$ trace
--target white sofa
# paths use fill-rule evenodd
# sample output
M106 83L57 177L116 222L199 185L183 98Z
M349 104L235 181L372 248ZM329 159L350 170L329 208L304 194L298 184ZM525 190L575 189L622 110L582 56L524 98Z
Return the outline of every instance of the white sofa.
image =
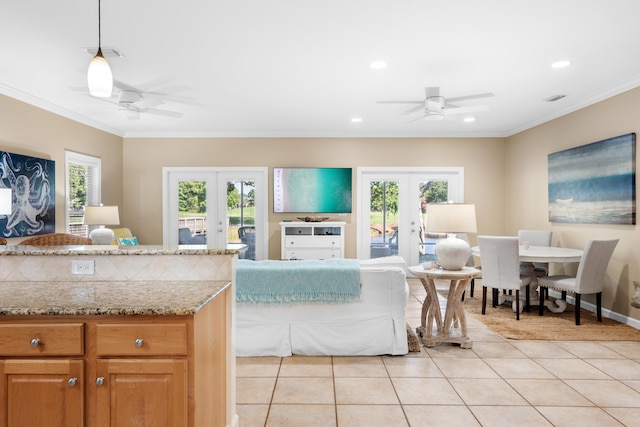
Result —
M406 329L406 309L409 293L409 288L406 281L406 264L401 257L388 257L360 262L361 293L359 299L353 302L333 304L288 304L284 305L240 303L236 304L236 353L238 357L261 356L320 355L402 355L408 352Z

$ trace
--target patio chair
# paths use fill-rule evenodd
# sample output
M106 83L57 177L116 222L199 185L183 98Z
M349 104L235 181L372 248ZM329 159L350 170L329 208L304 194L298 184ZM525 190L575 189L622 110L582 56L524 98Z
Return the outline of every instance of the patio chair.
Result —
M247 245L247 250L240 254L239 258L246 259L255 259L255 226L243 226L238 228L238 235L242 243Z

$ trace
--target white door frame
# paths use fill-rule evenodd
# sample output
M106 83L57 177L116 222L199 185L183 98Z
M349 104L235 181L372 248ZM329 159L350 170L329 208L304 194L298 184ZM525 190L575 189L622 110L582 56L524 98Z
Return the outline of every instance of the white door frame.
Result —
M445 180L449 182L448 188L450 201L459 203L464 201L464 167L358 167L357 172L357 180L358 186L357 199L358 224L356 237L357 243L357 259L370 259L369 229L370 223L369 213L370 209L370 181L375 180L390 180L399 182L399 213L398 222L406 225L398 229L399 253L409 264L417 263L417 251L411 249L417 246L418 241L419 219L415 210L411 209L412 198L410 189L417 188L417 183L426 176L430 179L439 180Z
M218 230L219 225L224 229L220 232L216 231L216 235L226 235L227 221L217 220L226 217L226 202L222 206L213 198L215 194L223 194L226 200L226 182L230 179L255 181L255 195L256 259L267 259L268 247L268 167L162 167L163 190L163 245L178 245L177 221L178 217L177 202L177 188L173 188L178 180L194 180L207 182L207 188L216 190L207 192L207 230ZM227 242L216 242L216 238L212 235L206 239L208 247L224 248Z

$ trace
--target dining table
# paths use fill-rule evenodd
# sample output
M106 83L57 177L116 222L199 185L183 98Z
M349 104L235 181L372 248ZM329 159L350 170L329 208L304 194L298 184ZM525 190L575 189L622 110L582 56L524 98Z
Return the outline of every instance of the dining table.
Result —
M583 254L583 250L579 249L551 246L539 246L519 245L519 259L521 263L521 270L530 277L530 300L532 305L537 305L539 300L538 295L538 278L534 270L534 263L579 263ZM551 312L558 313L563 312L567 306L567 302L559 298L554 300L544 300L544 304ZM481 258L479 246L473 246L471 250L472 255Z

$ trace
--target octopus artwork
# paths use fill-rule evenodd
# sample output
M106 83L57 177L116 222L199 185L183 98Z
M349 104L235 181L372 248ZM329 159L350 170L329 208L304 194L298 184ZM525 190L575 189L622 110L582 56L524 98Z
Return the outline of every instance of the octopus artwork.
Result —
M0 152L0 188L10 188L12 192L12 206L11 213L6 216L6 221L1 234L5 237L18 237L52 232L55 228L55 207L53 189L55 189L54 180L54 161L2 152Z

